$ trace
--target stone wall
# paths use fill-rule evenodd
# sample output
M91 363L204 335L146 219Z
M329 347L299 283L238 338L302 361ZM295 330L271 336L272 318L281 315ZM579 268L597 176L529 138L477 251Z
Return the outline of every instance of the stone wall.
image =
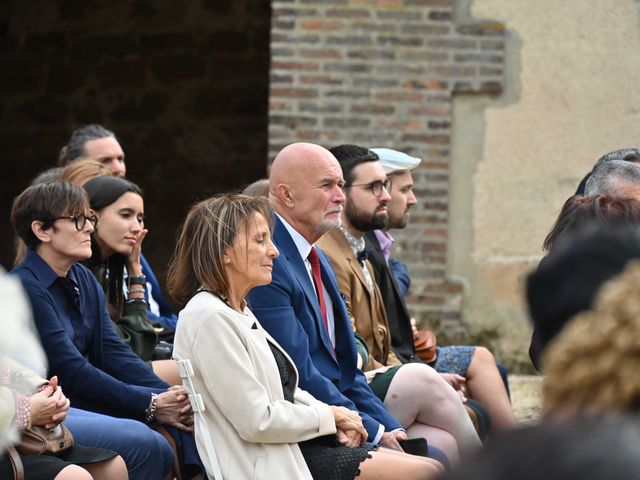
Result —
M270 2L266 0L202 0L183 2L142 0L106 1L35 0L26 2L15 0L0 3L0 147L3 170L0 180L0 260L6 268L12 263L12 234L8 219L11 199L21 191L38 172L54 164L59 150L75 127L94 122L103 124L117 133L127 156L128 176L144 188L149 232L144 249L161 275L174 245L175 231L191 202L207 195L242 186L266 174Z
M410 303L419 319L438 322L450 333L467 329L461 314L463 284L450 278L446 271L447 251L453 96L461 94L499 94L503 88L504 54L503 24L489 21L458 21L454 16L454 0L282 0L272 2L271 67L269 110L269 148L270 158L284 145L294 141L309 141L330 147L342 143L353 143L369 147L392 147L423 158L423 164L414 173L418 203L414 208L410 225L406 230L393 232L399 241L398 256L408 263L413 282Z
M469 284L463 310L466 318L499 332L504 350L526 366L530 330L523 293L526 275L535 268L542 255L542 242L554 223L562 205L600 156L615 149L640 143L640 37L640 2L633 0L598 1L594 0L538 0L461 0L475 17L495 18L505 23L505 90L494 99L460 95L454 103L454 130L448 271Z

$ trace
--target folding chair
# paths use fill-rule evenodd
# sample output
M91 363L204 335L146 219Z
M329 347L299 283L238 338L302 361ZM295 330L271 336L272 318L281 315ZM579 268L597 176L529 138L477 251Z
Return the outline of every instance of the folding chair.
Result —
M223 480L212 439L204 418L205 405L200 394L196 393L192 380L194 373L192 365L188 358L183 360L178 360L177 364L183 383L187 385L190 391L189 400L195 415L197 423L196 428L200 428L204 442L207 455L211 463L212 472L215 477L209 480Z

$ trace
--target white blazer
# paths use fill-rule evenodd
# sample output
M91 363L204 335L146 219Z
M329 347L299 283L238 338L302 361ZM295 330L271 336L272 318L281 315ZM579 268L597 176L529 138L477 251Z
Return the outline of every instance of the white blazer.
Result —
M223 477L230 480L257 479L312 479L297 442L337 432L331 408L297 387L298 375L296 369L294 404L284 400L279 372L268 342L278 347L293 366L291 359L277 343L261 326L249 309L245 307L245 315L235 311L218 297L208 292L200 292L191 298L180 314L174 341L174 359L191 359L194 371L194 386L203 399L206 408L204 415L215 447ZM195 435L198 451L211 477L211 465L204 447L203 433L196 428Z

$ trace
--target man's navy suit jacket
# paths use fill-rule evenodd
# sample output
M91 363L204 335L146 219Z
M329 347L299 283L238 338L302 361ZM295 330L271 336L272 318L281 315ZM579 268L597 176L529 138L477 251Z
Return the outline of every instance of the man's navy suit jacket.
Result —
M335 354L323 321L315 289L304 262L292 238L280 219L275 217L274 241L281 254L274 261L271 284L254 288L248 295L250 308L266 330L274 337L293 359L299 372L299 386L327 404L342 406L359 411L371 442L376 437L381 423L389 431L402 427L370 389L364 375L357 367L357 356L352 327L330 263L324 253L318 249L321 264L322 280L333 304L335 323Z

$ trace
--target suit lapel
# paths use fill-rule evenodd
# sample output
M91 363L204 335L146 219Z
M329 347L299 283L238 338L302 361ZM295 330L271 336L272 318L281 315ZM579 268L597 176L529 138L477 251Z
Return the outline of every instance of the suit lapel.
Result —
M332 301L334 314L336 347L335 349L336 355L342 355L350 361L340 363L340 368L348 375L352 375L355 370L351 368L356 366L355 356L356 354L353 338L353 330L343 297L340 293L338 285L330 261L322 250L319 248L319 254L321 265L321 271L323 283Z
M281 253L286 257L287 265L292 277L297 281L304 293L309 307L313 312L315 320L316 332L319 337L332 358L334 358L334 349L329 337L323 320L315 287L309 275L305 264L293 240L285 227L277 216L276 218L276 226L274 232L274 239ZM323 270L322 275L324 285L328 289L324 273ZM331 298L335 305L336 299ZM338 301L342 301L338 295Z

